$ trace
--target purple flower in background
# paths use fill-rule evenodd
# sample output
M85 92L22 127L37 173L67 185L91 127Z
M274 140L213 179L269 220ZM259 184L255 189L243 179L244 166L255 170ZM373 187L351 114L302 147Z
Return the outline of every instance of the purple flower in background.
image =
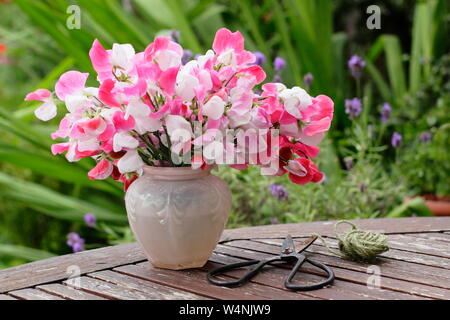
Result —
M285 186L284 185L276 184L271 184L270 187L271 193L279 199L277 200L284 200L288 199L289 195L289 194L287 191Z
M171 40L177 43L179 43L180 33L180 31L176 30L171 30L170 32L170 36Z
M279 57L276 57L274 60L273 64L275 71L279 72L280 71L284 70L286 67L286 62L283 58Z
M79 252L84 250L84 246L85 240L79 236L79 234L75 232L72 232L67 235L67 245L71 247L74 253L75 252Z
M353 158L348 158L347 160L346 158L344 162L346 170L348 171L352 169L354 164L354 162Z
M386 123L389 119L392 111L390 104L386 103L384 103L382 108L380 117L382 122Z
M307 73L304 77L305 78L303 80L305 85L308 89L311 86L314 79L314 77L311 73Z
M420 141L423 143L427 143L432 140L432 133L428 132L422 132L420 135Z
M348 64L348 66L351 71L352 76L357 79L361 77L362 75L362 69L366 66L366 62L360 57L358 55L354 55L349 59Z
M395 148L399 147L401 143L403 138L399 133L395 132L394 132L391 139L391 145Z
M277 224L279 224L280 223L278 219L275 217L271 217L269 220L272 225Z
M96 219L95 215L91 213L88 213L84 215L84 220L87 226L91 227L95 227L96 223Z
M366 184L365 183L361 183L359 186L360 192L363 192L361 193L365 192L366 188Z
M345 102L345 113L347 113L349 115L350 119L353 119L359 116L362 111L362 104L361 100L355 97L356 98L350 99L346 99Z
M278 74L276 74L273 78L272 82L275 83L281 83L282 81L282 79L280 75Z
M190 61L193 56L193 52L191 50L187 49L183 50L182 60L181 58L181 60L183 65L184 65L189 61Z
M256 59L254 63L253 64L255 65L259 65L260 66L265 64L266 62L266 58L264 54L261 52L257 51L252 53L254 54Z

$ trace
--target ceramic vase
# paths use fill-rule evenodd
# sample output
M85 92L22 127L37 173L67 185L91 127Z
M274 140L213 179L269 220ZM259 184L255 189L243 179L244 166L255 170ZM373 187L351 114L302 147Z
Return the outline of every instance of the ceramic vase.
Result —
M202 267L207 261L218 242L226 224L231 205L231 194L227 185L223 180L211 174L211 168L194 170L189 167L155 167L145 166L144 174L131 184L126 193L125 200L128 218L132 231L152 265L156 267L175 270Z

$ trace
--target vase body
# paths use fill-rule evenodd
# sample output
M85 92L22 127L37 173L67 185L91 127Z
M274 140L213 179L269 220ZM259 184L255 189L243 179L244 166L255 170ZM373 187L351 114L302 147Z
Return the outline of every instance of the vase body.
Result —
M194 170L189 167L145 167L143 175L130 185L125 197L126 208L129 222L134 234L150 262L157 267L175 270L202 267L207 261L218 242L226 224L231 205L231 194L226 183L221 179L210 174L210 168L203 170Z

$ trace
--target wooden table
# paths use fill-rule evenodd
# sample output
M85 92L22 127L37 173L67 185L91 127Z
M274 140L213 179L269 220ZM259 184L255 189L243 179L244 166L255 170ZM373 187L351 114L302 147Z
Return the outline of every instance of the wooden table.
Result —
M206 299L401 299L450 299L450 217L432 217L426 218L377 219L353 221L360 227L366 230L379 231L388 234L391 250L382 255L376 265L362 264L344 260L329 253L318 241L308 251L310 257L331 267L335 271L336 279L333 285L319 290L307 292L293 292L283 288L283 280L289 270L281 267L267 269L250 283L238 288L226 288L210 285L206 279L206 272L221 264L251 259L268 257L279 253L282 238L288 233L298 240L314 232L324 235L334 246L333 221L266 226L226 230L209 262L203 268L184 271L171 271L152 267L137 244L133 243L86 251L35 262L0 271L0 299ZM316 281L318 276L313 268L308 267L297 279L304 282ZM243 271L235 271L229 277L238 277ZM378 278L380 288L376 288ZM70 275L78 277L68 279Z

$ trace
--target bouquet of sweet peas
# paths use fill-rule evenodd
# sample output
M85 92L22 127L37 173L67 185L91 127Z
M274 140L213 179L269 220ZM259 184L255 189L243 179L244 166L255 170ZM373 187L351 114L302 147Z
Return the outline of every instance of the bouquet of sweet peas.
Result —
M333 115L333 101L323 94L313 98L301 87L286 88L282 83L268 83L261 85L266 76L264 70L255 63L255 54L244 49L244 39L240 32L232 32L224 28L217 31L212 49L183 64L183 48L168 37L158 37L142 52L136 53L131 44L114 44L111 50L105 50L99 41L95 40L89 53L100 87L85 87L89 73L70 71L63 74L56 83L54 93L44 89L39 89L27 95L25 100L36 100L44 102L35 111L36 117L46 122L57 115L57 105L63 103L67 110L59 125L59 129L50 136L54 139L66 139L51 147L53 155L64 153L68 161L77 161L86 157L94 158L97 164L87 173L90 179L104 179L110 176L124 183L126 187L141 174L143 166L191 166L195 170L209 165L220 164L229 165L237 169L245 169L250 163L275 170L267 170L272 175L289 174L289 178L295 183L319 182L323 176L311 160L320 153L317 146L330 126Z

